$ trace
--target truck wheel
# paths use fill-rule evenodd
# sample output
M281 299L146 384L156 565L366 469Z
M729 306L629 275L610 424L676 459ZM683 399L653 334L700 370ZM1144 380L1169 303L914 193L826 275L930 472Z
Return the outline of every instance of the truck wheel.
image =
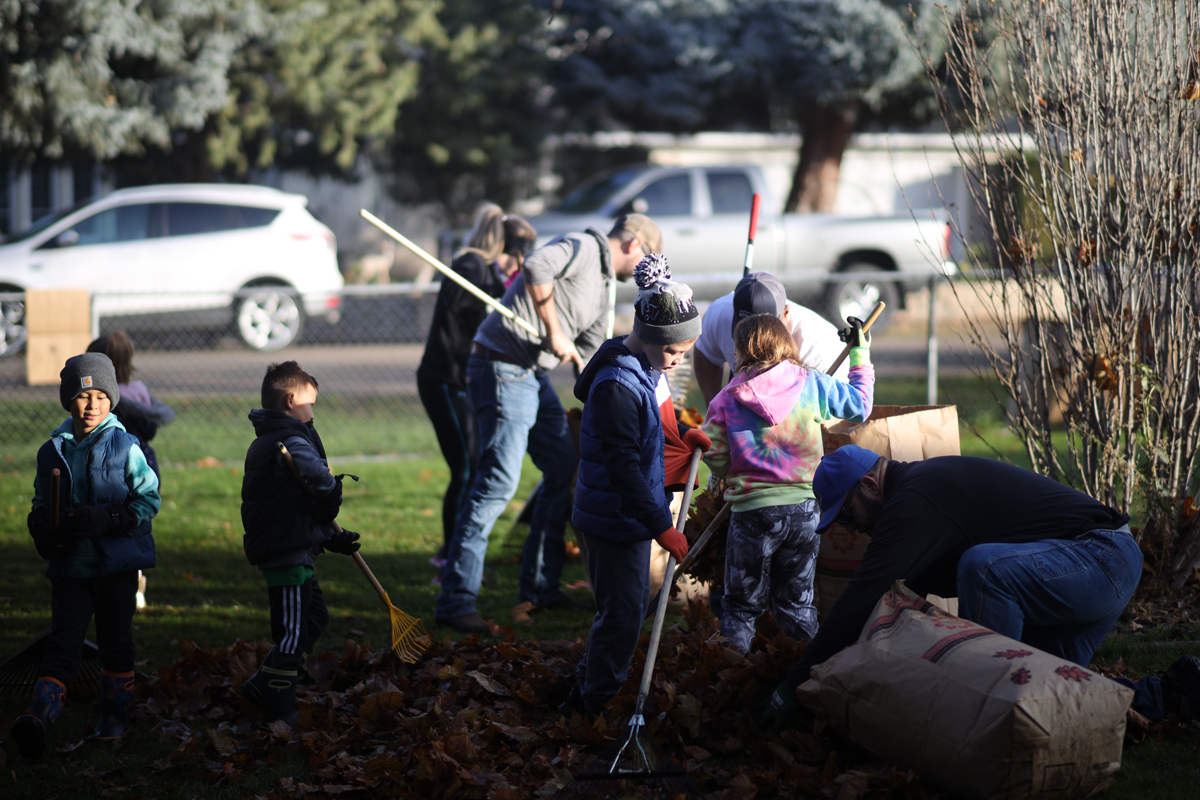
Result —
M240 337L250 348L261 351L275 351L294 343L303 329L304 317L296 295L287 287L280 285L260 285L245 288L250 293L235 300L235 326Z
M27 340L27 330L25 326L25 303L19 299L2 299L0 303L0 359L15 356L23 350ZM0 294L15 294L24 291L16 287L8 286L0 286Z
M882 279L887 271L873 264L860 262L847 265L840 273L861 273L862 277L847 281L828 284L825 293L825 305L828 315L839 329L847 324L846 318L852 316L865 320L880 300L886 303L886 308L872 327L873 332L882 331L888 326L899 303L899 291L895 282Z

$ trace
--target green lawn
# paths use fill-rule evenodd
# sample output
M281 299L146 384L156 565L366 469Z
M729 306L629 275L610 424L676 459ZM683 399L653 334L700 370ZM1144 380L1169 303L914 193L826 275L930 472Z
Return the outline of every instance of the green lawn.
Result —
M258 571L247 563L242 552L239 512L240 467L166 469L163 482L164 509L154 524L160 565L148 573L148 609L135 618L139 669L151 673L177 658L176 639L191 639L202 645L227 645L238 639L268 639L267 595ZM448 476L443 461L434 455L349 465L332 458L335 469L357 473L363 482L348 484L340 522L363 534L363 554L397 606L432 625L435 570L427 561L440 542L440 499ZM159 741L148 731L135 729L136 734L122 750L86 747L30 768L12 751L0 766L0 796L44 799L47 795L97 797L101 794L86 776L120 768L128 775L145 775L147 797L244 797L277 788L280 776L305 774L308 763L286 760L266 767L241 786L212 787L169 769L160 773L153 763L168 756L177 743ZM27 463L11 464L0 476L0 661L49 625L49 586L24 526L31 493L32 468ZM345 639L381 646L389 641L389 620L367 583L348 558L326 554L316 568L333 618L317 649L342 650ZM1188 734L1173 742L1148 742L1126 751L1125 765L1109 798L1192 797L1198 780L1197 737ZM1020 464L1020 446L1000 428L1001 413L973 379L942 382L943 402L957 401L964 421L981 429L990 446L963 430L963 453L994 456L993 447ZM517 594L518 550L504 547L503 538L520 508L514 502L498 524L489 548L488 568L480 597L480 612L506 624ZM1121 656L1137 674L1161 670L1185 648L1151 646L1113 635L1097 655L1097 662L1111 663ZM582 609L544 612L519 633L530 638L569 639L585 636L592 616ZM74 704L64 714L54 733L57 742L76 741L97 715L93 704ZM923 380L881 382L877 394L880 403L923 403ZM27 700L17 697L0 697L0 720L11 720ZM375 430L376 439L417 435L394 424ZM564 583L586 579L583 564L571 561L564 572ZM518 501L526 496L538 474L527 461ZM236 445L244 451L249 425L237 430ZM236 436L231 425L227 440L213 445L232 449ZM173 445L165 430L159 445L165 455ZM1163 639L1186 634L1182 631L1163 631ZM178 435L197 433L181 423Z

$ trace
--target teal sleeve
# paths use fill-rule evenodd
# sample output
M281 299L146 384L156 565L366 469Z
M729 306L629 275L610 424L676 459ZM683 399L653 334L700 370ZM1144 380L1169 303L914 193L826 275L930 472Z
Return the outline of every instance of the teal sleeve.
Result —
M128 504L137 516L139 524L156 516L161 507L158 478L149 466L143 453L139 446L133 445L130 450L126 464L126 481L131 494Z

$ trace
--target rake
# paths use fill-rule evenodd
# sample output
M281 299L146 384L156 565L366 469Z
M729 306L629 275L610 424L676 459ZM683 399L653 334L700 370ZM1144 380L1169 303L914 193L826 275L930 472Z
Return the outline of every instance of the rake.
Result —
M352 557L388 610L392 628L392 649L397 658L406 663L415 663L432 643L432 639L419 619L407 614L393 605L385 591L359 553L355 552ZM313 493L300 474L292 456L283 443L278 441L277 446L281 455L310 497ZM332 524L336 531L341 532L343 528L334 520Z
M615 743L574 777L573 782L565 787L559 797L601 800L608 798L702 798L703 794L688 777L686 771L659 750L645 732L644 706L648 696L670 594L670 584L665 582L660 592L634 712L629 721L629 733L622 742ZM698 447L693 454L676 528L685 524L702 452ZM665 573L670 583L674 583L676 559L669 555Z

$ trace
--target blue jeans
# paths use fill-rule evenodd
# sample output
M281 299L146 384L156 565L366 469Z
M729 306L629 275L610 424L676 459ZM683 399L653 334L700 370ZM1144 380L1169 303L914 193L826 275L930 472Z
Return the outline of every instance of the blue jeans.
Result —
M519 600L543 605L562 596L559 581L565 557L563 536L570 488L579 460L562 406L545 373L471 355L467 368L468 384L479 427L480 461L470 496L457 521L442 573L441 592L435 605L435 618L446 619L475 612L489 533L517 490L524 455L527 449L535 465L543 472L543 485L534 510L530 535L526 540L521 571Z
M1094 530L1074 539L1051 539L1019 544L981 544L967 550L958 564L957 582L961 616L1006 636L1085 667L1133 594L1141 574L1142 555L1127 526L1117 530Z

